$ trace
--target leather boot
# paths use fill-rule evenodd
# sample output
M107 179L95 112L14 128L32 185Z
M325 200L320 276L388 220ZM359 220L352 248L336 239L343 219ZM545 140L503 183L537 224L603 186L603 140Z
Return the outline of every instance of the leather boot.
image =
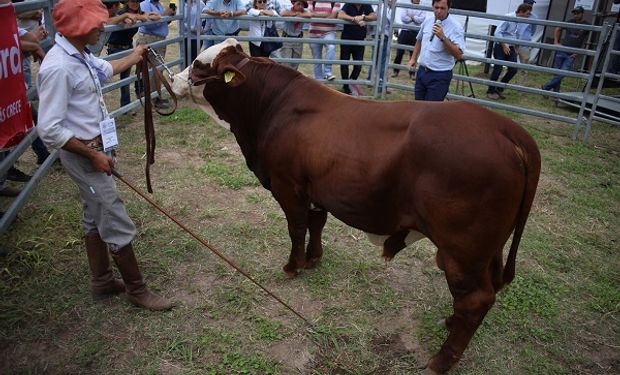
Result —
M125 284L119 279L114 278L112 270L110 266L110 261L106 243L101 238L98 232L92 232L85 235L85 243L89 265L91 272L91 291L93 298L100 299L113 294L118 294L125 291Z
M173 304L167 300L149 291L145 283L139 270L137 262L131 243L115 252L112 252L112 256L120 272L125 283L127 296L129 301L136 306L145 308L154 311L168 310L173 307Z

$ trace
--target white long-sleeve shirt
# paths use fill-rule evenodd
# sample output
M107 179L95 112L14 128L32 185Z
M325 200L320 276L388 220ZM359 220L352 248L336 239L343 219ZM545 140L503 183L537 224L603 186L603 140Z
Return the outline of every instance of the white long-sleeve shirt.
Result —
M73 137L83 140L90 140L101 134L99 125L105 115L100 100L102 93L93 79L98 79L101 85L113 76L113 69L111 64L88 53L82 54L66 39L57 32L55 39L55 44L47 54L40 68L38 76L39 110L38 124L36 128L41 139L48 145L57 149L63 147L69 139ZM91 71L85 64L90 65Z

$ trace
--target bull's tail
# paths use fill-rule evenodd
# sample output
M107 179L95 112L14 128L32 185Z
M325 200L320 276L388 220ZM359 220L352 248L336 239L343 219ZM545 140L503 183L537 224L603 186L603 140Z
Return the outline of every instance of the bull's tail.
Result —
M503 276L503 286L507 285L514 279L516 258L517 252L524 229L534 198L539 178L541 165L540 153L534 141L528 136L528 141L522 146L515 144L515 150L522 162L525 179L525 183L522 198L516 219L513 237L506 263L504 267Z

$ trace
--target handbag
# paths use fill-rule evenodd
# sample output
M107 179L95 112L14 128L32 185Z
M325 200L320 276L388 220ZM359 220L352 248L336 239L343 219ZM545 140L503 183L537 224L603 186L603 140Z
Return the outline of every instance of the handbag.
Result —
M274 51L282 47L283 43L282 42L268 41L270 42L262 41L260 47L263 53L268 56ZM271 21L271 26L266 26L264 32L264 37L279 37L276 27L275 23Z

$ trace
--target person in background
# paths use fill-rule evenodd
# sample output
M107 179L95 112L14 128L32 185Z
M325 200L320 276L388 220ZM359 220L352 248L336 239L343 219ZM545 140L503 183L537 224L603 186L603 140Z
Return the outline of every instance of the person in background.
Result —
M48 36L47 32L42 24L42 11L37 9L16 14L18 28L24 29L20 33L20 41L22 44L22 63L24 80L26 85L26 90L30 91L32 84L32 72L31 65L34 56L34 61L42 61L42 55L34 55L43 51L39 44L44 39ZM39 138L33 141L31 147L37 158L36 165L40 165L46 160L49 155L48 150ZM12 181L22 182L26 182L30 180L31 176L13 166L7 171L7 178ZM30 104L33 120L35 125L37 124L37 111L32 101ZM25 0L12 0L13 3L23 2Z
M308 9L308 2L304 0L291 0L292 6L288 9L286 9L281 12L281 16L294 17L311 18L312 14ZM303 43L295 41L285 42L281 48L281 57L286 58L293 58L298 59L302 57L303 49ZM303 38L303 22L287 21L283 23L283 37L294 38ZM296 70L298 69L299 63L285 63L282 65L286 65Z
M205 12L210 15L221 17L214 19L208 19L207 24L210 28L210 34L208 29L207 32L208 35L223 36L222 40L213 41L205 40L203 48L207 48L223 40L225 36L235 36L239 34L240 30L239 25L239 21L231 18L247 14L246 13L246 8L242 0L208 0Z
M554 44L568 47L585 49L589 31L579 28L568 28L556 27L554 34ZM561 51L556 51L553 66L554 69L571 70L573 64L576 58L577 54ZM584 7L578 6L571 11L574 17L565 22L581 25L590 25L584 18ZM560 75L555 75L552 79L542 85L541 89L549 91L560 92L561 82L564 76ZM562 39L562 34L565 29L564 37Z
M34 32L29 32L25 29L18 27L18 31L22 53L31 53L35 61L42 61L45 54L39 43L39 38ZM15 188L4 185L7 179L12 181L21 182L27 182L32 178L12 165L6 173L0 176L0 197L17 197L22 190ZM0 151L0 163L8 155L10 151ZM47 154L47 150L41 142L39 138L36 139L41 145ZM36 113L34 109L32 113ZM33 142L33 150L35 148ZM44 161L46 157L42 160Z
M109 17L107 24L110 25L133 25L137 20L133 14L127 13L122 14L118 15L119 10L121 1L117 0L102 0L107 9ZM112 32L103 32L97 42L93 44L87 46L91 53L97 56L99 56L104 47L107 43L110 36L111 36Z
M533 39L537 29L537 25L529 23L519 23L517 27L517 39L529 42L533 42ZM531 52L532 47L528 46L520 45L516 47L519 58L519 62L522 64L529 64ZM534 4L537 2L534 0L524 0L523 3L528 4L532 6L532 11L530 14L529 19L539 19L537 15L533 12ZM523 83L527 74L527 69L520 69L520 83Z
M422 10L414 9L404 9L401 14L401 21L403 24L415 26L420 26L425 19L427 12ZM419 30L402 29L399 33L397 42L400 44L414 46L416 42L416 38ZM394 60L394 64L401 64L405 49L398 49ZM399 69L395 68L392 77L395 78L399 76ZM419 5L420 0L411 0L412 5ZM413 80L414 72L410 72L410 76ZM410 52L410 58L413 52Z
M107 43L107 54L111 55L131 49L133 46L133 37L139 30L135 27L127 27L126 29L112 32L109 37ZM128 0L125 7L124 7L116 13L116 17L127 17L124 15L129 14L134 21L141 21L158 20L161 18L159 14L154 12L145 13L140 8L140 0ZM129 85L125 85L120 88L121 93L120 102L120 106L122 107L130 103L130 90ZM124 79L130 76L131 72L131 67L120 73L120 79Z
M189 49L190 47L189 60L185 60L185 66L189 66L196 58L200 49L200 36L203 31L203 26L200 17L207 5L200 0L194 0L185 4L184 11L185 18L184 23L187 32L189 32Z
M100 0L60 0L54 7L52 17L56 29L55 44L49 51L40 68L38 79L40 106L39 124L36 129L44 142L55 149L60 149L60 157L63 167L78 186L83 208L82 224L86 249L91 275L91 293L96 299L125 292L130 303L154 311L170 309L173 305L168 301L150 291L143 280L132 246L136 228L119 196L115 180L111 175L115 162L113 150L118 145L114 123L108 114L101 87L105 81L140 61L146 48L140 44L128 56L108 62L98 58L89 52L85 45L96 42L104 30L104 24L108 19L108 13ZM124 281L116 279L112 273L108 251L110 251ZM106 137L102 139L101 134L105 129Z
M337 18L340 10L340 3L321 1L310 1L309 8L313 15L313 18ZM316 22L311 22L309 28L309 34L310 38L315 38L330 41L336 39L336 33L337 25L335 24ZM310 43L313 60L320 60L324 58L326 60L335 60L336 45L329 43L325 44L319 43ZM332 63L315 63L313 69L314 78L318 80L323 79L330 82L336 78L332 73ZM325 47L325 54L323 57L323 50Z
M381 34L382 36L382 43L381 49L376 55L376 60L374 66L376 66L378 70L379 76L379 85L378 87L379 91L382 91L385 72L385 67L387 63L389 54L388 47L389 38L391 37L391 10L392 0L387 0L385 4L385 18L382 25L383 31ZM369 67L367 79L369 81L372 77L373 67ZM386 88L386 94L391 93Z
M343 26L343 30L341 34L341 40L361 41L365 39L367 32L366 21L375 21L377 16L372 7L368 4L362 4L346 3L338 14L338 18L344 20L351 22ZM347 60L362 61L364 57L365 46L361 45L355 45L341 44L340 49L340 60ZM361 65L354 65L350 77L349 74L349 65L341 64L341 75L343 80L357 80L362 69ZM360 96L360 92L357 85L344 84L342 89L344 93L351 95Z
M252 8L247 11L248 15L256 17L261 16L278 16L277 11L266 4L266 0L252 0ZM275 21L267 21L259 20L257 21L248 21L249 30L248 32L248 36L258 38L264 36L265 28L269 26ZM250 55L254 57L269 57L271 53L264 52L261 46L262 42L258 40L256 41L250 41L249 44Z
M517 63L517 51L514 44L509 44L508 42L496 42L493 51L493 57L497 60L502 60ZM495 31L494 36L515 41L512 43L517 43L517 31L519 23L515 21L504 20L499 24ZM507 98L503 94L504 88L493 85L489 85L486 94L488 98L494 100ZM532 8L530 4L523 3L518 6L516 12L507 14L510 16L522 17L526 18L530 16ZM501 83L509 83L517 72L517 67L507 67L507 71L501 79ZM504 67L495 61L490 79L492 81L497 81Z
M143 45L145 46L156 42L165 40L169 32L168 22L162 22L157 24L140 26L135 40L135 46ZM140 3L140 9L145 13L155 13L161 16L174 16L176 13L176 5L165 8L159 0L145 0ZM169 108L169 100L158 97L153 100L154 106L158 108ZM153 49L165 60L166 50L166 46L164 45ZM161 92L161 83L158 75L153 75L154 85L155 89L159 92Z
M452 71L457 60L461 59L465 48L464 31L462 26L449 13L451 5L451 0L433 0L432 4L434 17L427 17L423 23L417 37L414 51L407 65L411 69L417 67L416 81L414 92L416 100L443 101L447 95L452 77Z

